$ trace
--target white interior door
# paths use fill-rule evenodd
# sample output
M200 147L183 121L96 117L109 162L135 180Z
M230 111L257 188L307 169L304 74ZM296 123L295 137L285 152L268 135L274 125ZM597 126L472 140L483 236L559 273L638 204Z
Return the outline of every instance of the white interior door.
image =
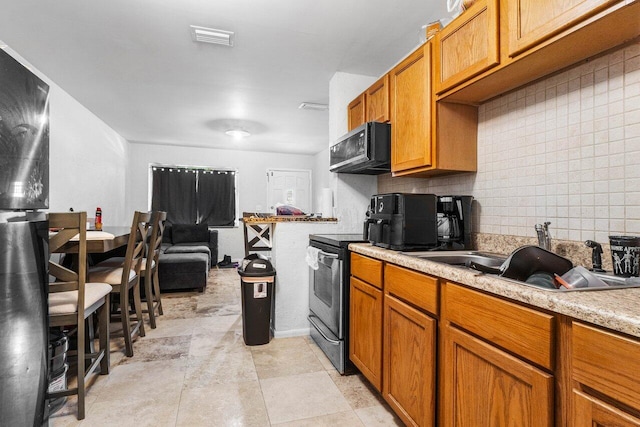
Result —
M267 178L268 182L267 187L268 198L267 202L270 211L275 213L277 204L279 203L296 207L308 214L311 213L311 170L267 169Z

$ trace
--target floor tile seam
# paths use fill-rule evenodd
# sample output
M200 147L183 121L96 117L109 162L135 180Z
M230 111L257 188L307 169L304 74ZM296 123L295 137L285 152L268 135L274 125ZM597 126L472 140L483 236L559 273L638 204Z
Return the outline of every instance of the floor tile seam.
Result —
M104 377L108 380L112 370L118 367L124 366L128 366L134 368L136 364L144 364L161 362L166 361L174 361L185 358L183 357L179 357L175 358L166 358L151 360L141 360L125 363L119 363L110 367L110 373ZM184 367L186 367L186 363L185 365ZM125 360L127 359L122 359Z
M257 378L260 382L264 381L275 380L285 380L290 378L292 379L296 377L321 373L322 373L326 374L330 379L330 377L327 372L323 370L318 370L320 371L303 372L288 374L270 377L264 378ZM340 391L339 387L337 391Z
M256 374L257 382L262 400L265 409L267 420L270 426L272 426L271 418L267 407L263 389L262 386L262 381L259 376L257 367L255 361L253 352L251 348L249 348L249 352L251 356L251 360L253 365L254 370Z
M255 378L253 379L245 379L236 381L222 382L211 382L207 385L202 386L196 385L190 385L190 383L187 379L183 384L181 390L181 394L186 390L192 391L196 391L201 390L199 391L205 392L209 390L215 386L221 386L240 385L255 382L259 382L259 379Z
M178 405L177 409L175 413L175 417L173 425L175 427L177 427L180 413L182 407L182 403L183 395L185 391L185 387L184 380L180 391L180 396L178 401Z
M181 385L179 391L176 386L176 397L172 398L168 392L158 396L149 396L148 394L132 396L117 396L112 399L107 398L113 396L112 394L108 394L101 399L99 398L94 401L92 405L99 404L109 405L117 409L120 404L130 403L133 401L141 401L150 400L154 402L165 400L163 403L165 405L170 404L179 406L183 390Z

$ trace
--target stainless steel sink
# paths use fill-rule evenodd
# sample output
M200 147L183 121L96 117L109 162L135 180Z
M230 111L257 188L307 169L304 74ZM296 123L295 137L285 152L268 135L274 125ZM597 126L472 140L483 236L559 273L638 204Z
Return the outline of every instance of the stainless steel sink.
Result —
M491 267L495 268L499 268L507 257L507 256L476 251L427 251L423 252L403 252L404 255L425 259L430 261L443 263L456 266L465 266L467 262L471 261Z
M471 261L494 268L499 268L508 257L503 255L477 251L425 251L423 252L401 252L405 255L458 267L466 268L467 261ZM495 275L497 277L518 284L554 292L565 292L588 291L633 288L640 287L640 278L627 278L615 276L611 273L605 273L591 272L608 285L607 287L595 287L568 289L562 287L559 289L553 289L535 284L507 278Z

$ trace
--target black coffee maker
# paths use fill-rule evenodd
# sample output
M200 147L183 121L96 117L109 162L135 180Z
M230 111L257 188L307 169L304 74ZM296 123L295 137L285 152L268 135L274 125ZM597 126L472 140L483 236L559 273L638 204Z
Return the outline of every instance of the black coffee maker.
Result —
M460 196L450 195L450 196L437 196L437 216L439 249L446 250L454 250L471 249L472 204L473 196Z

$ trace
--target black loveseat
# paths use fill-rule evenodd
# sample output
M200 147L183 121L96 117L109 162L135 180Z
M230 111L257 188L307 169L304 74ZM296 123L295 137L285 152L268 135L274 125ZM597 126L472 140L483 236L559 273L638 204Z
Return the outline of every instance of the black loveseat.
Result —
M205 288L210 268L217 264L218 254L218 231L209 229L206 224L167 224L163 236L163 242L158 266L159 282L161 291L189 289L196 289L202 292Z

